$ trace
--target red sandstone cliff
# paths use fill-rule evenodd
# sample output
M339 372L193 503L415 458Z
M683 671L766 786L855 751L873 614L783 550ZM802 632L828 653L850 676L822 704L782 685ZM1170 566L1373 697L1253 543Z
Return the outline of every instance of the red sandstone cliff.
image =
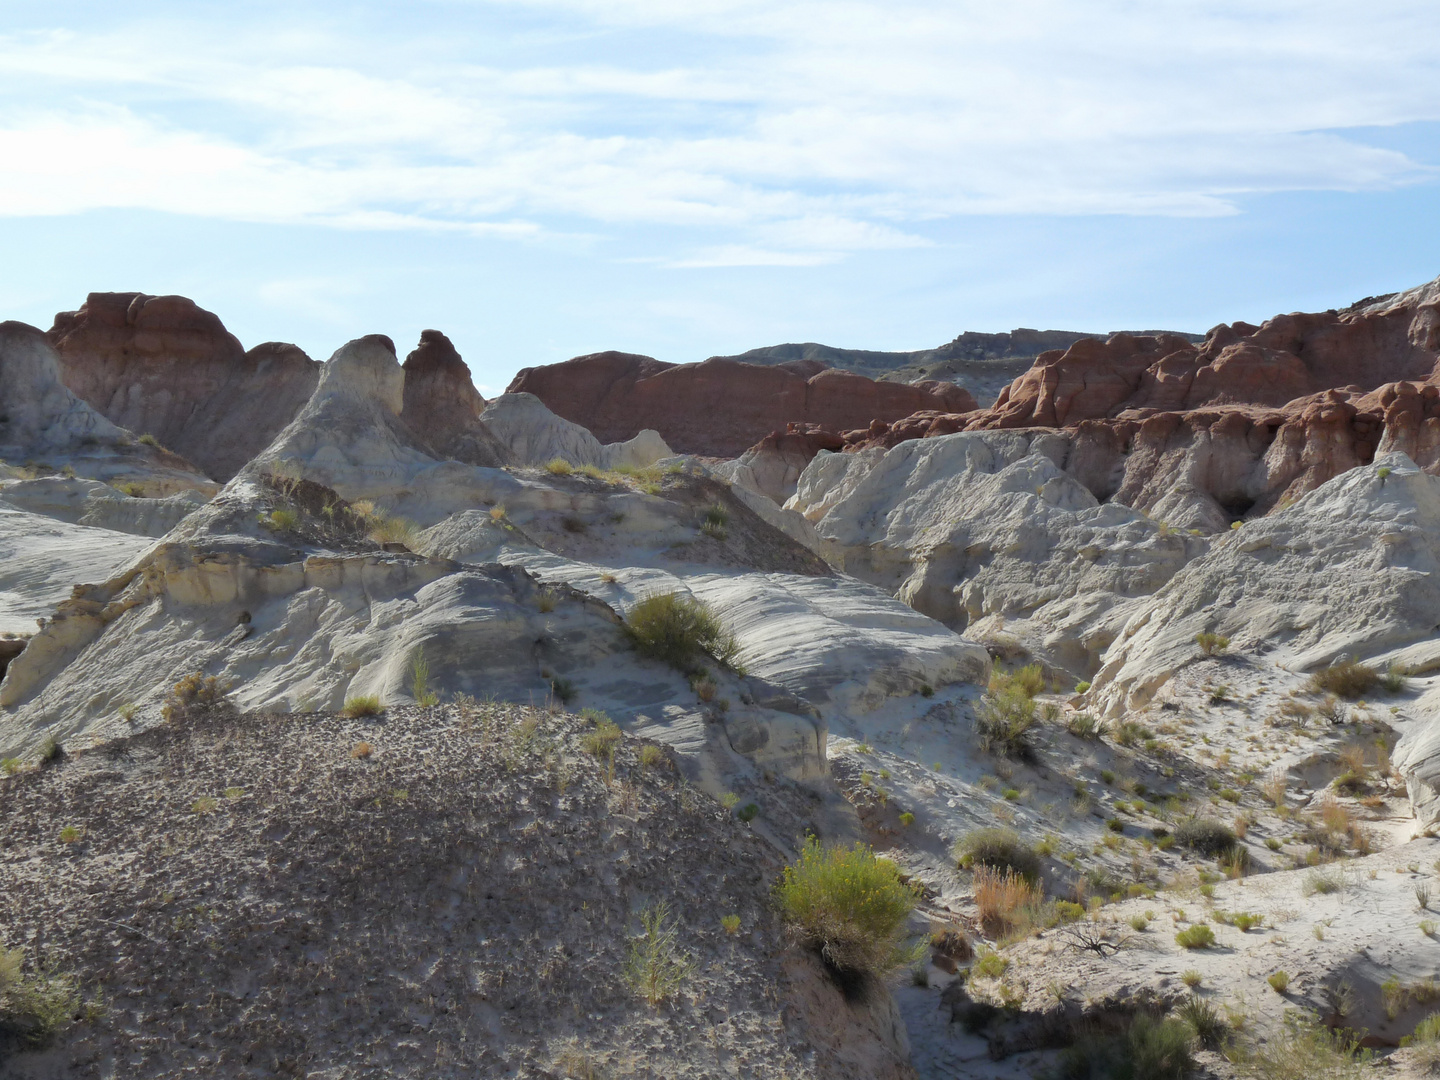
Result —
M487 467L499 467L512 461L511 453L489 430L479 418L487 403L473 385L470 371L446 335L436 330L423 330L417 348L408 355L403 366L405 374L402 419L439 456Z
M111 421L138 434L149 434L217 480L228 480L253 456L266 447L308 400L318 381L320 366L295 346L269 342L246 352L216 316L180 296L155 297L139 293L91 293L79 311L59 313L48 336L59 358L62 378L68 388Z
M875 381L862 376L803 364L764 366L719 359L679 366L632 354L604 352L575 358L567 362L521 370L506 392L528 392L540 398L553 412L588 429L603 442L624 441L646 428L655 429L676 451L733 458L773 431L784 431L789 424L813 424L831 431L868 424L872 419L895 420L925 409L964 413L977 407L972 395L954 384L930 382L911 385Z

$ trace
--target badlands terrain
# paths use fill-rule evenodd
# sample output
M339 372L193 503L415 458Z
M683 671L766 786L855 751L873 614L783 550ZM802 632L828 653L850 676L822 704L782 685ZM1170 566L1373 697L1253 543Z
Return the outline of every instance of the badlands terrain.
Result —
M1178 333L966 335L925 354L878 354L797 344L683 365L612 351L519 372L505 394L487 402L444 333L427 329L407 354L381 333L355 338L322 362L283 342L242 346L215 315L180 297L96 293L47 329L0 322L0 1073L4 1077L1113 1077L1422 1077L1440 1064L1440 715L1440 280L1340 310Z

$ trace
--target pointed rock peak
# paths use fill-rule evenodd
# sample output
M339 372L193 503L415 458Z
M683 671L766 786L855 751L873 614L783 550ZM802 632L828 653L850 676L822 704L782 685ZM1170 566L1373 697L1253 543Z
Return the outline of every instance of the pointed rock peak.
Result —
M409 353L403 366L408 376L414 376L445 373L455 375L470 384L471 372L448 337L438 330L427 329L422 331L418 346Z
M335 352L326 364L315 394L315 403L330 398L347 398L373 400L383 405L389 412L398 415L403 407L405 374L398 361L392 340L385 335L375 334L352 340Z

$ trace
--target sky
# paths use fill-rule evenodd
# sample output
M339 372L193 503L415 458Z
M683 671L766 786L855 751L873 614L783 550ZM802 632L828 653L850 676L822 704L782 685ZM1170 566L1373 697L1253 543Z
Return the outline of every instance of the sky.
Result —
M1440 276L1440 6L1431 0L824 0L412 0L396 3L0 1L0 315L44 326L96 290L183 294L218 314L243 344L291 340L319 359L362 333L389 333L403 355L430 326L450 334L484 393L498 393L518 369L612 347L680 363L791 340L892 351L936 347L966 330L1163 328L1201 332L1220 322L1336 307Z

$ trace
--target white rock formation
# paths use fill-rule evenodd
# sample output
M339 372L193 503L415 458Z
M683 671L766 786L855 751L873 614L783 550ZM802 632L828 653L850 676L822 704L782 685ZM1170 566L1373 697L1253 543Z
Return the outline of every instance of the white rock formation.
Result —
M1362 659L1433 637L1440 631L1440 479L1423 474L1404 454L1392 454L1338 476L1284 509L1235 529L1178 574L1132 615L1094 680L1094 696L1111 714L1143 706L1180 666L1195 659L1195 634L1209 630L1231 638L1233 651L1262 651L1269 661L1303 672L1328 663L1343 653Z
M519 464L542 465L555 458L561 458L578 467L588 465L604 469L647 467L673 453L657 432L646 428L625 442L602 444L586 429L554 414L533 393L504 394L492 400L481 414L481 421L511 450Z
M69 522L156 538L163 536L192 511L207 501L206 496L192 489L163 498L131 497L102 482L59 476L49 476L0 482L0 500L14 507Z
M787 508L798 510L815 525L825 555L849 573L885 588L923 613L959 629L990 619L982 630L1000 623L1036 653L1080 676L1093 669L1136 600L1151 594L1203 548L1203 541L1173 533L1126 506L1097 503L1092 493L1058 469L1034 434L990 430L905 442L892 449L872 448L853 454L820 453L807 468Z

